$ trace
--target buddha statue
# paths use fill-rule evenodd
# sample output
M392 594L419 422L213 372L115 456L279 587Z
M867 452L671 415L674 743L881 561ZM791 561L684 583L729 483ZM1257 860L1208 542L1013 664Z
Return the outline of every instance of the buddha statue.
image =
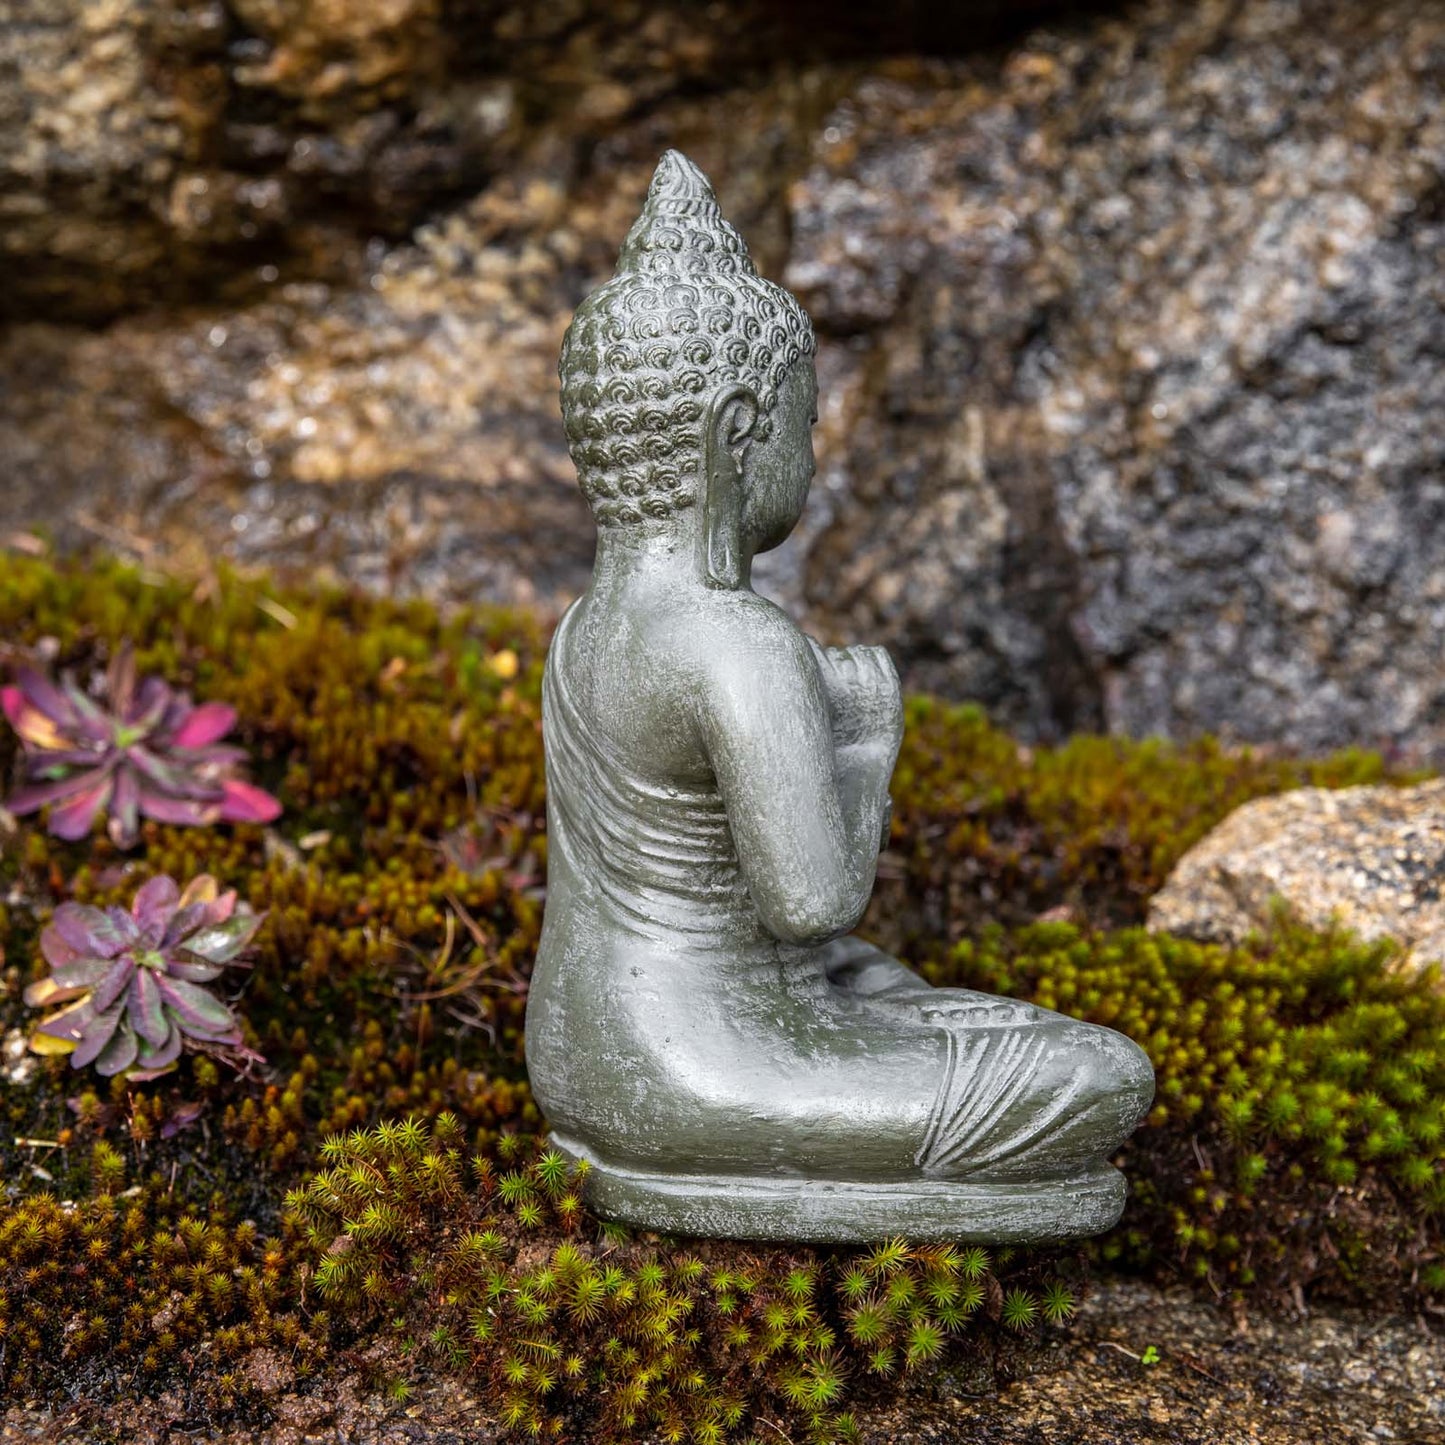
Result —
M612 278L581 302L564 340L559 370L565 435L599 534L591 584L560 620L546 660L542 693L550 873L542 934L526 1015L526 1055L533 1090L563 1153L588 1163L587 1200L601 1216L666 1233L845 1242L891 1236L1005 1242L1083 1235L1109 1227L1122 1211L1124 1179L1107 1161L1150 1106L1154 1078L1146 1054L1125 1036L1020 1002L931 984L853 932L868 902L890 812L888 785L903 731L899 677L882 647L822 647L749 585L753 557L782 543L801 515L814 469L810 430L817 417L813 330L795 297L760 277L702 173L677 151L663 155Z

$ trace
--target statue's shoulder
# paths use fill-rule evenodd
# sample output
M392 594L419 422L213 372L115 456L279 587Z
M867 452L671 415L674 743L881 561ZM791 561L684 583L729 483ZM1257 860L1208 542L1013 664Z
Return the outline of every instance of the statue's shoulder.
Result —
M679 635L705 671L721 674L741 672L753 674L772 665L790 665L807 660L809 653L806 638L795 622L779 606L749 590L717 590L708 593L692 626L679 626Z
M580 675L593 675L587 660L605 652L604 639L622 630L638 644L623 650L622 657L646 661L641 673L625 662L612 664L624 687L665 693L681 687L685 696L702 697L752 686L760 676L786 674L811 663L807 639L790 617L773 603L746 589L691 591L686 598L629 609L624 615L587 606L585 597L570 605L559 622L546 658L548 670L588 687Z

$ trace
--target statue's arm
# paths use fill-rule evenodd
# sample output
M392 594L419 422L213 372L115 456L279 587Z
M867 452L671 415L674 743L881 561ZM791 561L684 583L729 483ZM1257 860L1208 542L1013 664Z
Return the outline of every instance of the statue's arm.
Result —
M852 930L866 908L873 884L888 784L900 740L896 728L836 746L820 669L804 636L780 615L756 617L744 640L713 654L700 690L698 723L727 811L744 878L765 927L783 941L818 943Z

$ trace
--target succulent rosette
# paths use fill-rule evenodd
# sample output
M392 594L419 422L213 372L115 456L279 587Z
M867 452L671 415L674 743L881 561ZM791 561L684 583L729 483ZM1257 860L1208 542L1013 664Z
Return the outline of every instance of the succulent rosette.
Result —
M230 892L220 892L214 878L202 874L181 891L171 877L155 877L140 888L130 909L63 903L41 936L40 947L53 972L26 990L25 1000L31 1007L64 1006L44 1019L31 1036L31 1047L40 1053L69 1054L74 1069L94 1064L99 1073L147 1077L172 1067L187 1042L194 1047L241 1045L242 1033L233 1011L206 987L243 954L263 919Z
M33 668L20 668L14 685L0 688L0 706L23 742L26 782L5 801L12 814L25 815L50 805L49 831L71 842L87 836L97 815L108 811L108 832L118 847L131 847L138 840L141 815L171 824L202 825L218 822L269 822L280 814L278 799L236 775L247 756L244 749L220 743L237 722L234 709L217 701L194 705L189 695L152 676L137 682L131 649L126 645L116 651L108 672L107 707L102 707L70 678L55 683Z

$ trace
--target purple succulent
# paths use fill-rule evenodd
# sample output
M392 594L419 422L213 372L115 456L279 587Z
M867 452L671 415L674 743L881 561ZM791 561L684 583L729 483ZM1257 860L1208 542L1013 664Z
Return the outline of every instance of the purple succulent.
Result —
M41 936L41 950L53 972L26 990L25 1001L30 1006L66 1005L40 1022L30 1041L39 1053L69 1053L74 1069L93 1064L103 1076L127 1071L132 1077L150 1077L173 1066L187 1040L194 1046L240 1046L242 1034L232 1010L205 987L249 945L263 917L237 901L235 891L220 893L214 878L202 874L181 891L170 877L155 877L140 888L129 911L119 906L100 908L73 903L62 904Z
M118 847L131 847L138 840L141 814L165 823L199 825L219 822L268 822L279 816L280 804L273 796L235 775L246 751L219 743L236 723L235 710L219 702L194 705L189 695L152 676L136 681L132 652L127 645L117 650L108 672L108 710L95 703L71 678L55 683L30 667L18 670L16 685L0 688L0 705L23 742L27 782L5 802L12 814L25 815L50 804L49 830L70 842L86 837L98 813L109 809L108 832Z

